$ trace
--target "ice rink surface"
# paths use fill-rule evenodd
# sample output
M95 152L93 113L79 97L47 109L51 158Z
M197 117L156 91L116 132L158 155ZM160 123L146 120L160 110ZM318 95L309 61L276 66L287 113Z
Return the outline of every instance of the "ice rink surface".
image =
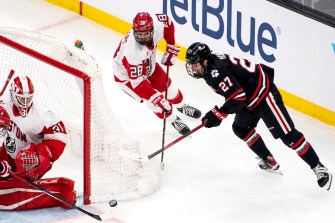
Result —
M305 163L279 140L274 140L261 121L258 127L258 131L281 166L284 176L269 173L259 169L254 154L233 134L231 127L233 116L225 119L219 128L201 129L190 138L177 143L165 152L165 170L161 172L161 188L149 196L131 201L120 201L117 207L112 208L106 203L80 207L97 214L111 213L113 217L105 222L142 223L177 223L181 222L204 223L243 223L247 222L296 223L335 222L335 185L329 192L318 188L315 175ZM148 154L160 149L162 136L162 121L158 119L143 105L137 103L117 88L113 80L112 58L117 45L122 35L68 11L40 0L0 0L0 25L27 29L42 32L63 40L67 44L71 46L76 39L81 39L87 51L94 56L102 68L104 85L109 104L125 131L141 143L141 153ZM296 126L313 146L322 162L335 174L335 128L289 109ZM221 105L224 99L218 96L201 80L195 80L187 75L182 60L170 69L171 78L178 84L187 100L205 113L215 105ZM60 207L33 211L13 212L0 212L0 223L49 223L60 222L75 223L98 222L76 210L65 210ZM77 166L75 158L66 153L54 165L47 177L62 176L76 178L81 165ZM169 123L166 132L166 144L179 136ZM192 120L184 116L180 115L192 129L199 124L200 120ZM159 170L159 156L149 162ZM162 53L158 53L158 62Z

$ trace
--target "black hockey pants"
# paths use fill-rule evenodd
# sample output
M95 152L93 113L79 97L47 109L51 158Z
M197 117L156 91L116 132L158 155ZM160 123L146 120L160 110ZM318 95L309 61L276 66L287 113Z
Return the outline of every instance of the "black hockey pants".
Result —
M252 129L256 127L260 119L262 119L271 133L275 139L280 138L287 134L294 129L294 124L284 104L280 93L275 85L273 85L269 93L262 103L260 103L258 107L252 112L246 109L244 109L236 114L234 121L233 126L237 126L243 129Z

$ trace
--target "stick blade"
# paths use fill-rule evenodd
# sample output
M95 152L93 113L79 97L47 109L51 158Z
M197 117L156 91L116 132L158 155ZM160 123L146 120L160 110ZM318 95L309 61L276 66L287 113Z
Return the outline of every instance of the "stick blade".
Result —
M128 158L134 160L142 162L150 161L149 160L148 156L146 156L135 153L125 150L121 149L118 153L120 156Z
M91 217L99 221L100 221L104 220L100 217L100 215L93 214L89 214Z
M109 212L107 213L102 213L104 214L100 215L101 221L112 220L113 218L113 214Z

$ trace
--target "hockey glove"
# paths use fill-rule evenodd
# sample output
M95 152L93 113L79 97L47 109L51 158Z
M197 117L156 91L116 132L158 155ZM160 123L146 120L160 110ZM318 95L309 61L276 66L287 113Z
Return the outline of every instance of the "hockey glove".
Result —
M180 49L179 47L173 45L167 44L166 49L166 51L163 56L161 60L161 63L166 66L170 66L174 65L174 64L179 53Z
M153 96L155 98L152 100L152 104L157 107L161 108L163 112L164 111L168 113L168 114L172 112L172 105L166 100L162 94L158 93ZM156 97L154 96L159 95Z
M31 144L31 145L28 149L19 151L19 152L16 157L15 161L18 169L19 174L20 174L25 177L29 177L33 179L38 179L42 177L51 167L52 164L51 159L52 156L50 151L48 147L42 143L36 145L32 143Z
M10 118L8 113L4 107L0 106L0 136L3 136L4 135L7 128L8 127L10 126Z
M203 124L207 119L207 124L205 126L206 128L210 128L219 126L221 124L222 120L226 118L227 116L228 115L222 112L221 112L217 106L215 106L212 110L206 113L202 120Z
M10 175L9 172L11 169L11 167L7 161L3 160L4 161L0 161L0 177L3 178L8 177Z

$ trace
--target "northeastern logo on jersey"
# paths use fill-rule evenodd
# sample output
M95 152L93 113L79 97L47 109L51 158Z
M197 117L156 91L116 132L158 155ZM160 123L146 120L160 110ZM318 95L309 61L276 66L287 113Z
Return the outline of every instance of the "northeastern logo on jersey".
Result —
M219 74L218 70L211 70L211 74L213 78L215 78L219 76Z

